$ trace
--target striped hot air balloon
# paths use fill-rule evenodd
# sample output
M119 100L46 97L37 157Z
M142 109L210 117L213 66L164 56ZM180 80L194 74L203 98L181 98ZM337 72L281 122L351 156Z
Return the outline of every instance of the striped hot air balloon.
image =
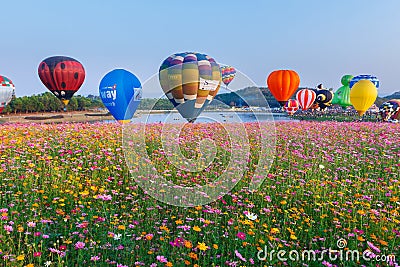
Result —
M289 99L286 104L285 103L284 109L289 115L293 115L299 108L299 102L297 100L293 99Z
M222 80L225 85L228 86L228 85L234 78L236 74L236 69L231 66L224 66L220 68L222 69L221 70Z
M306 110L310 108L313 104L316 98L316 92L310 89L302 89L298 91L296 95L296 99L299 103L299 104L302 109L302 110Z
M362 75L358 75L352 78L349 83L350 88L352 88L358 81L363 80L368 80L372 82L378 90L380 83L377 77L376 77L372 75L364 74Z
M221 77L220 65L212 58L205 54L190 52L185 52L172 55L163 62L159 70L159 82L165 94L182 116L190 122L194 121L204 109L213 99L217 93L220 87Z

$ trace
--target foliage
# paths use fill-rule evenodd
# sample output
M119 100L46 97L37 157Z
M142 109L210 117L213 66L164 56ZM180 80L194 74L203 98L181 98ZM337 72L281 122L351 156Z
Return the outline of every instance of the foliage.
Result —
M50 92L46 92L38 95L26 96L14 98L12 100L5 108L3 112L6 113L20 113L41 112L45 112L60 111L64 109L63 103ZM89 95L88 97L79 95L72 97L67 107L68 111L80 111L95 108L100 108L104 107L101 100L98 96Z

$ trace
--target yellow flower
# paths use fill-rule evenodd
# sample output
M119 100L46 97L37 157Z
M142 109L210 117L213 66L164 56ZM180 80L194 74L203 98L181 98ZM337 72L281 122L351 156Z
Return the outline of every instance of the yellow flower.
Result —
M203 243L198 242L197 248L201 250L202 251L204 251L208 249L210 247L206 246L206 245L203 241Z
M279 229L277 228L272 228L271 231L272 234L280 233Z
M19 261L20 261L24 260L25 256L26 255L22 254L16 257L18 258L15 258Z
M182 224L183 224L183 222L180 218L179 220L176 220L175 222L177 225Z
M367 213L363 210L358 210L357 213L361 215L365 215Z
M201 230L201 228L197 226L194 226L192 229L197 232L200 232Z
M163 230L169 233L169 230L167 226L166 225L162 225L161 227L160 225L160 230Z
M123 225L119 225L118 228L120 230L124 230L127 228Z
M287 204L287 201L286 200L283 200L279 203L283 205Z
M34 264L31 263L25 266L26 267L34 267Z
M297 240L297 237L293 234L291 234L290 237L292 240Z

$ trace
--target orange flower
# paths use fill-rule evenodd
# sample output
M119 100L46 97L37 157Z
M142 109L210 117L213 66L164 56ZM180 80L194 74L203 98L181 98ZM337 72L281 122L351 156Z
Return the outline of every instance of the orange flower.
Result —
M195 260L198 260L198 255L196 253L190 252L188 255L189 257Z
M193 247L192 243L191 242L191 241L184 240L186 241L184 241L184 245L186 248L190 248L189 249Z
M379 240L379 242L381 245L388 246L388 242L387 242L383 240Z

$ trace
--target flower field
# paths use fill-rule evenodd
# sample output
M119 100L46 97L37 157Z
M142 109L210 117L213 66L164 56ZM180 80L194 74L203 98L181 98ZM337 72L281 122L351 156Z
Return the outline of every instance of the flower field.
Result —
M258 153L260 132L255 123L245 124L249 136L250 152L244 170L243 178L232 191L215 201L202 206L180 207L165 204L154 199L138 185L133 177L145 177L146 173L128 169L122 147L122 128L116 124L7 124L0 127L0 266L202 266L398 266L400 259L400 125L375 123L301 122L276 122L276 156L269 173L259 190L250 192L247 187L260 157ZM189 158L198 156L196 135L212 137L217 146L216 159L204 172L184 172L171 165L160 143L159 124L151 125L146 133L146 148L156 169L174 183L184 185L203 184L213 180L223 173L233 149L222 128L210 123L201 128L198 124L189 125L188 132L178 139L182 154ZM309 261L279 260L276 254L264 260L258 258L267 247L269 251L314 250L318 259ZM343 251L354 250L360 251L360 259L355 261L333 260L322 252L329 248L338 249L338 240L344 241ZM376 255L396 255L396 259L388 257L387 261L377 261ZM370 261L364 260L361 254L367 250Z

